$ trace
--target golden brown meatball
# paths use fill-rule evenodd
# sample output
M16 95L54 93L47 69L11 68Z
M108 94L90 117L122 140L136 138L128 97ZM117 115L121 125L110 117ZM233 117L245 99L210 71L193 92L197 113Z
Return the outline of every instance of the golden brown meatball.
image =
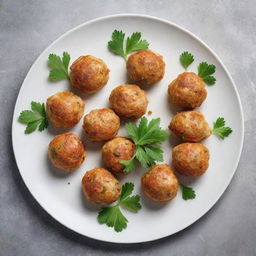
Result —
M94 93L101 89L108 81L109 77L109 71L110 71L106 65L103 60L100 59L90 55L86 55L88 56L83 56L79 57L75 62L74 61L70 68L71 69L70 76L70 81L73 87L84 93Z
M135 147L134 143L130 140L124 137L116 137L104 144L102 148L102 154L104 163L108 169L109 169L114 172L123 172L124 166L125 165L120 164L121 159L122 160L130 160L133 156L135 152Z
M211 135L212 132L209 126L202 113L198 111L184 111L175 115L172 119L170 125L169 123L169 128L175 136L176 136L180 139L185 142L199 142L207 138Z
M200 77L196 74L192 72L185 72L181 74L169 85L168 90L169 97L172 102L176 105L185 108L195 108L200 107L203 102L206 98L207 96L207 92L205 88L205 84L201 77Z
M173 148L172 157L173 166L177 172L178 171L181 174L187 176L197 177L201 175L208 169L209 163L209 151L207 147L200 143L183 143Z
M141 181L144 193L150 199L156 202L166 202L171 200L176 196L179 186L178 180L177 179L173 172L173 171L168 165L164 164L158 164L160 165L156 165L143 175Z
M87 171L83 177L82 182L82 186L85 197L91 202L98 204L105 205L110 204L117 200L119 198L121 190L121 186L118 180L107 170L103 168L94 168L93 170Z
M160 81L163 77L165 72L165 64L162 56L150 50L142 50L130 55L130 56L127 61L127 70L130 77L133 82L143 85L151 85L155 83Z
M110 107L120 116L130 118L139 118L146 113L148 102L146 94L146 92L138 87L139 86L128 84L117 86L114 90L113 89L109 98L110 103Z
M80 120L84 112L84 105L85 105L82 99L78 96L69 91L64 91L55 94L48 98L46 104L46 109L47 115L51 123L55 126L59 128L71 128L77 124Z
M89 114L85 115L83 124L83 128L88 139L92 141L101 141L108 140L114 137L117 133L120 127L120 118L116 115L114 111L110 109L102 108L104 109L98 109L92 110Z
M50 143L48 149L48 156L50 160L54 166L65 171L72 171L80 166L84 160L86 156L86 151L82 142L79 138L79 137L74 134L70 133L64 133L54 137L54 138Z

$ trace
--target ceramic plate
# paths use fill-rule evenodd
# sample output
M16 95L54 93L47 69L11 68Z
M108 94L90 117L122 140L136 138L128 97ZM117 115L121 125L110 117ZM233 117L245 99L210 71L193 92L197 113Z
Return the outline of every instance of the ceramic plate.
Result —
M25 183L31 193L41 206L53 217L65 226L76 232L91 238L106 241L120 243L132 243L150 241L171 235L189 226L201 217L213 206L223 193L229 184L238 164L243 142L243 117L241 105L237 90L228 72L218 57L200 40L184 29L168 21L149 16L129 14L130 15L117 15L100 18L83 24L66 33L50 45L38 58L32 66L25 79L19 93L14 112L12 132L13 146L18 168ZM180 190L176 198L168 204L159 204L151 202L143 196L140 186L140 178L145 170L139 169L123 178L121 182L131 181L135 183L135 193L141 194L142 210L136 214L125 211L125 215L129 221L127 229L122 232L118 233L104 225L99 225L96 219L99 207L85 202L81 188L81 180L85 172L95 167L101 167L101 149L102 143L90 143L85 141L85 145L88 151L88 155L85 161L79 169L70 175L63 175L48 162L47 155L48 142L56 135L64 131L50 126L46 131L41 132L37 131L29 135L24 134L25 126L17 121L20 112L25 109L29 109L31 101L45 102L49 96L63 90L71 90L69 81L48 82L48 75L47 58L50 53L62 54L63 50L71 54L71 63L80 56L89 54L103 59L111 70L109 81L105 87L96 94L84 97L86 106L85 113L97 108L108 107L108 97L112 89L128 80L124 60L120 57L111 53L106 46L114 29L122 30L128 35L136 31L140 31L145 39L150 43L150 48L163 56L166 63L166 70L164 78L158 83L147 90L149 102L148 110L153 112L148 118L161 117L161 126L167 128L171 118L177 111L168 104L167 91L168 84L180 73L184 71L179 62L179 55L184 51L188 51L194 54L195 60L188 70L196 72L198 64L203 61L216 65L216 75L217 81L215 85L207 87L208 97L200 109L211 126L218 116L223 116L229 126L233 128L233 133L223 141L213 136L204 142L211 151L210 166L206 174L197 179L182 179L182 182L193 187L197 196L195 200L183 201ZM172 138L163 144L164 152L164 163L170 164L172 148L176 142ZM82 121L70 131L82 137ZM118 135L126 135L123 126Z

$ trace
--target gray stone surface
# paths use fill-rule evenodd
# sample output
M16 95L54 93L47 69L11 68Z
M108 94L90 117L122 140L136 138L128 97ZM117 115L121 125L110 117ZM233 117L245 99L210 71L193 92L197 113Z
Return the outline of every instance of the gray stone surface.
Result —
M224 256L235 255L249 256L256 255L256 173L255 169L256 163L255 151L256 143L256 119L255 115L256 101L256 74L255 70L256 58L256 9L254 0L227 0L223 1L219 0L208 1L202 0L189 1L185 0L137 0L71 0L0 0L0 136L0 256L17 256L86 255L186 255L193 256L220 255ZM206 215L189 228L173 236L154 242L136 245L119 245L99 242L80 236L65 228L49 216L37 203L32 197L22 181L15 163L11 143L11 124L13 109L19 89L25 76L34 60L46 46L66 31L88 20L105 15L129 12L138 12L162 17L174 22L193 32L210 46L222 59L236 82L242 100L245 116L245 139L243 152L238 169L230 185L221 199Z

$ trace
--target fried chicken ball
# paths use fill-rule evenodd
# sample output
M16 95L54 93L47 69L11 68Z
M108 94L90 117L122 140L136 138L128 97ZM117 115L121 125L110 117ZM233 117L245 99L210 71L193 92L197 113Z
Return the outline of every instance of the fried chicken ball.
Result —
M121 186L118 180L107 170L103 168L95 168L91 170L86 172L84 176L83 175L82 184L83 192L86 198L91 202L98 204L105 205L110 204L117 200L119 198L121 190Z
M83 128L88 139L92 141L101 141L108 140L114 137L117 133L120 127L120 119L115 113L113 110L105 108L101 109L98 109L92 110L89 114L85 115L83 123Z
M116 137L111 140L105 143L103 147L102 148L102 155L105 166L112 171L118 173L123 172L124 167L125 166L120 163L121 160L130 160L133 156L135 152L135 147L134 143L130 140L124 137Z
M64 133L54 137L54 139L49 143L48 150L48 156L52 164L56 167L62 170L67 171L72 171L79 167L82 163L84 160L86 156L86 151L82 142L79 138L79 137L74 134L70 133Z
M148 102L146 94L146 92L136 85L126 84L119 86L112 90L111 94L109 98L110 103L110 107L120 116L130 118L139 118L146 113Z
M209 151L207 147L200 143L183 143L173 148L172 156L173 168L181 174L187 176L197 177L202 175L208 169L209 163Z
M200 77L196 74L192 72L185 72L181 74L173 81L172 81L168 88L168 92L170 100L176 105L185 108L195 108L200 107L203 102L206 98L207 96L207 92L205 88L205 84L201 77Z
M146 196L150 199L156 202L166 202L171 200L176 196L179 186L178 180L177 179L173 172L173 171L168 165L164 164L158 164L160 165L156 165L143 175L141 181L143 190Z
M55 94L51 96L47 99L46 106L46 110L48 118L53 125L59 128L71 128L77 124L80 120L84 112L84 105L85 105L82 99L78 96L69 91L64 91Z
M165 63L162 56L150 50L141 50L129 56L129 57L126 64L127 70L131 80L141 85L151 85L158 82L163 78L165 71Z
M185 142L199 142L207 138L211 135L212 132L209 126L202 113L194 110L195 111L184 111L177 114L173 117L169 125L169 128L175 136L176 136L181 140Z
M94 93L101 89L108 81L109 77L109 71L110 71L104 61L100 59L90 55L86 55L88 56L82 56L77 59L71 66L70 79L71 85L78 90L84 93Z

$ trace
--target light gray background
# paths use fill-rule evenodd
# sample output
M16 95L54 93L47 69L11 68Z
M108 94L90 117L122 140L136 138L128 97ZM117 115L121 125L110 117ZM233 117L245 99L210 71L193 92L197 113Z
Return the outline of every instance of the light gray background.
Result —
M203 0L190 1L186 0L85 0L15 0L0 0L0 133L1 137L0 142L0 256L17 256L107 255L175 255L179 256L234 255L250 256L256 254L256 159L255 154L256 140L256 116L255 112L256 106L256 68L256 0L213 0L209 1ZM32 197L20 177L13 154L11 142L11 123L14 106L19 89L31 65L38 55L54 40L68 30L88 20L105 15L128 12L135 13L143 13L165 18L178 24L191 31L209 45L221 58L235 80L241 98L245 116L245 139L243 152L238 169L230 185L218 203L203 217L189 228L173 236L149 243L134 245L122 245L103 243L80 236L60 225L45 212Z

